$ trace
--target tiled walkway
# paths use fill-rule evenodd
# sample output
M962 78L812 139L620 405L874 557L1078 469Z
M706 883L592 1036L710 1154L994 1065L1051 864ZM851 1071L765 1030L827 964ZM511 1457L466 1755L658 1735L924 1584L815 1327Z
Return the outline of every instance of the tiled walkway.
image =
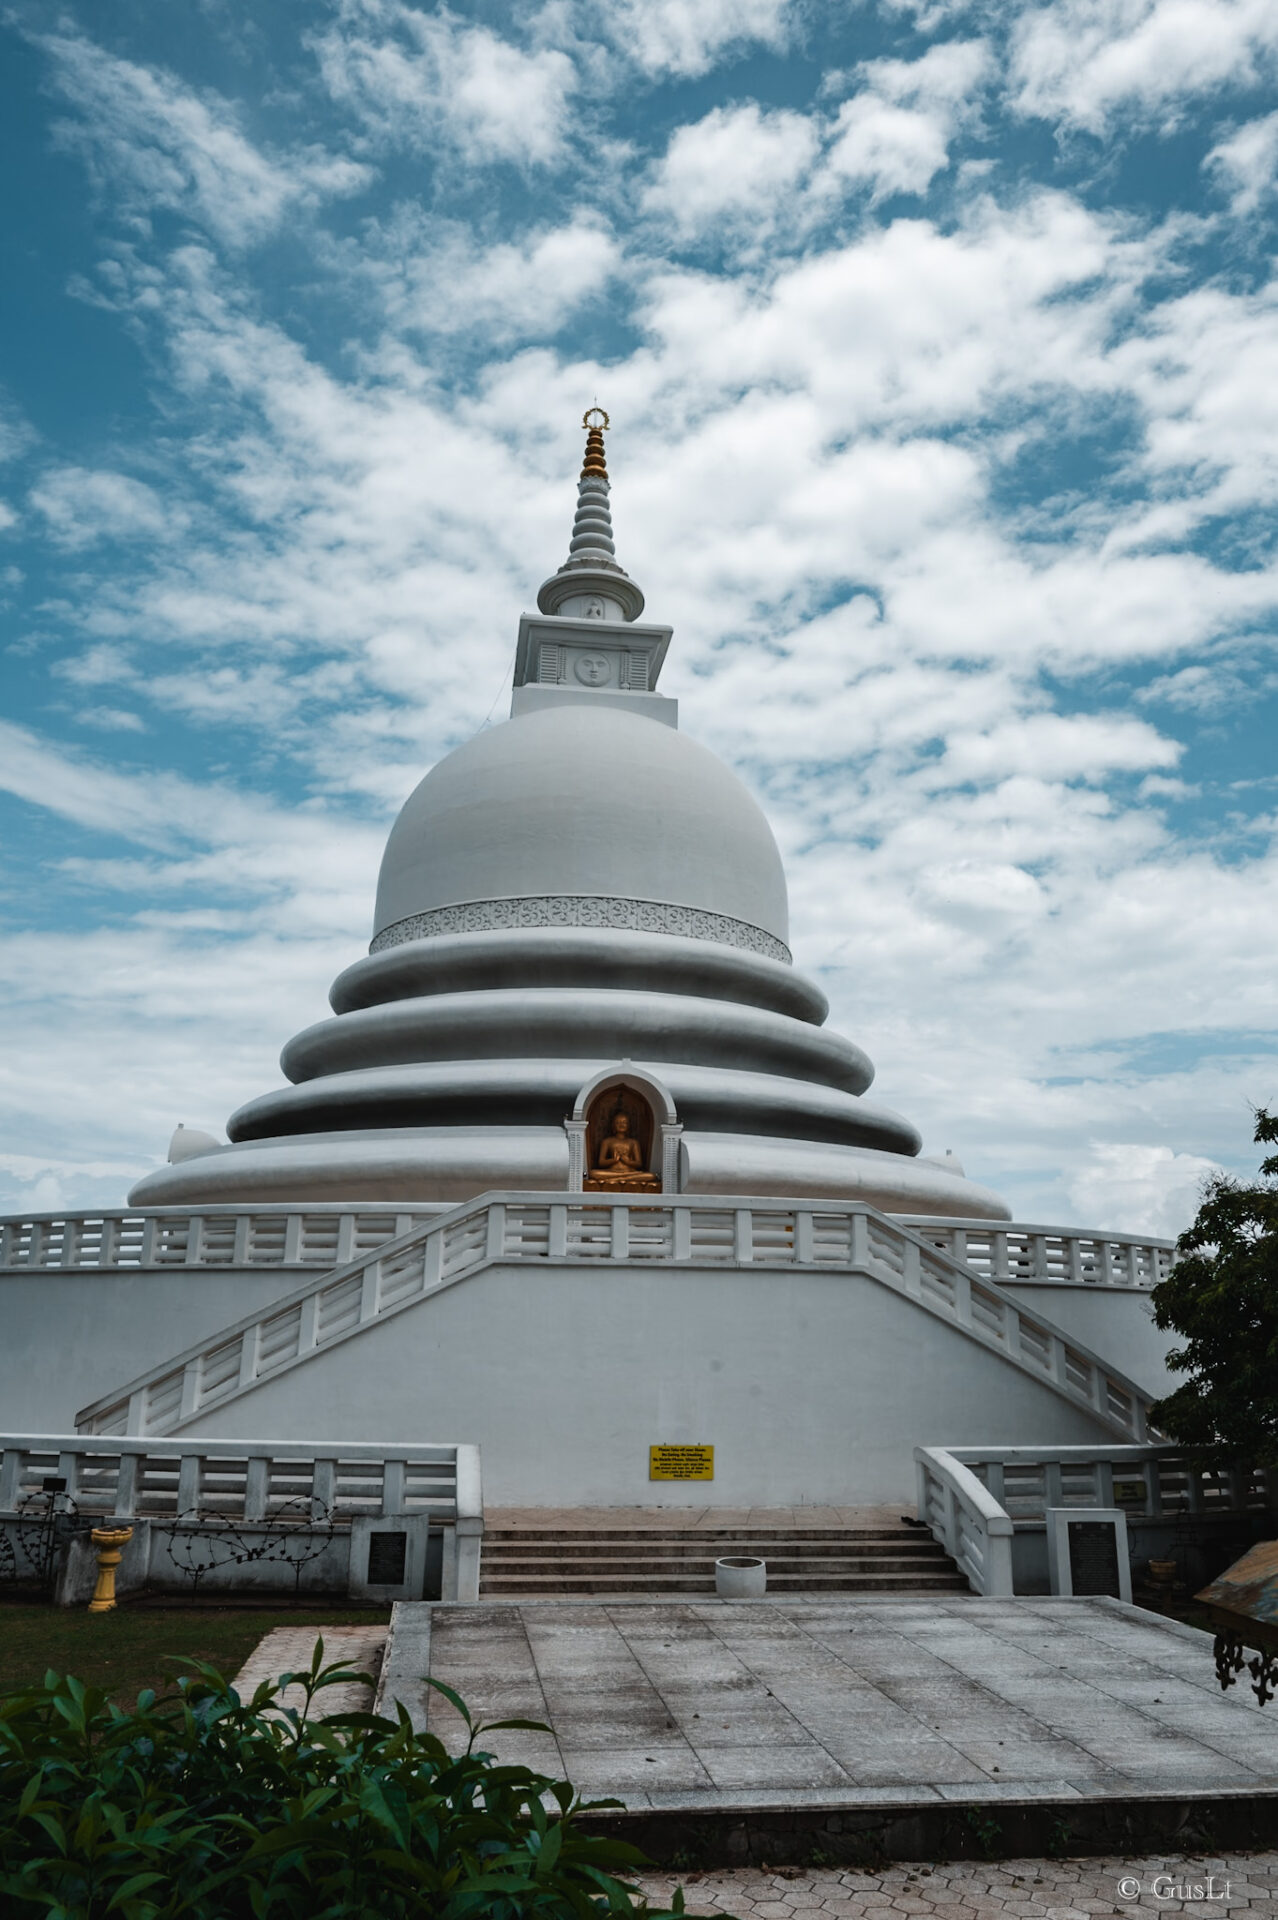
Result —
M309 1670L317 1638L323 1637L325 1666L338 1662L357 1671L378 1673L387 1634L385 1624L327 1626L312 1624L274 1628L264 1636L232 1683L242 1700L247 1700L264 1679L274 1680L289 1671ZM326 1686L316 1699L315 1710L320 1715L366 1710L372 1704L373 1688L353 1682ZM295 1684L278 1697L279 1705L301 1708L306 1700L303 1689Z
M1222 1920L1222 1916L1278 1913L1278 1852L1233 1858L1177 1856L947 1863L891 1866L875 1872L855 1870L743 1869L679 1875L647 1874L637 1882L654 1908L668 1905L673 1888L682 1884L690 1916L734 1915L743 1920L924 1920L1100 1920L1108 1916L1187 1913L1205 1920Z
M570 1779L584 1794L617 1796L632 1808L698 1810L763 1805L814 1808L1005 1800L1074 1801L1084 1797L1208 1792L1245 1794L1278 1789L1278 1708L1260 1709L1247 1686L1220 1694L1207 1636L1151 1613L1098 1600L992 1600L948 1594L921 1599L793 1597L758 1603L684 1602L515 1603L400 1609L397 1618L420 1619L430 1638L411 1655L416 1667L458 1690L478 1719L521 1717L548 1722L553 1732L496 1734L490 1743L500 1757ZM430 1727L450 1743L459 1731L455 1712L435 1694L426 1708Z

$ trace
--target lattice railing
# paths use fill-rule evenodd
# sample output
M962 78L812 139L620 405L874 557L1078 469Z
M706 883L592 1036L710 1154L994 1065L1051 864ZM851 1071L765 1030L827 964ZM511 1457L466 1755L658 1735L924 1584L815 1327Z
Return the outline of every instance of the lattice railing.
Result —
M226 1205L197 1212L120 1210L0 1220L0 1270L57 1269L236 1268L341 1267L436 1216L441 1210L318 1206L304 1210L282 1206L252 1210Z
M1166 1277L1174 1260L1174 1242L1113 1234L1101 1235L1066 1229L915 1216L902 1218L903 1225L984 1277L996 1281L1045 1281L1150 1288Z
M169 1517L195 1510L250 1522L284 1504L310 1501L340 1522L364 1514L427 1512L446 1521L457 1518L460 1470L465 1511L467 1472L477 1488L477 1449L452 1445L316 1444L199 1439L163 1441L130 1437L111 1439L88 1436L0 1435L0 1513L16 1510L55 1477L82 1514Z
M976 1476L1014 1520L1040 1520L1048 1507L1120 1507L1132 1515L1159 1518L1186 1514L1206 1515L1270 1509L1278 1503L1278 1480L1262 1468L1218 1470L1202 1467L1174 1445L1151 1444L1142 1446L1011 1448L952 1448L949 1452Z
M698 1265L840 1268L865 1274L907 1295L1104 1422L1119 1438L1145 1440L1147 1397L1141 1389L1026 1306L886 1216L866 1207L838 1208L820 1202L757 1206L683 1196L664 1203L507 1194L483 1196L275 1302L85 1409L76 1419L80 1430L103 1434L173 1433L242 1393L402 1310L446 1285L495 1262L643 1262Z
M1152 1443L1141 1445L1064 1446L1035 1448L915 1447L919 1518L958 1563L977 1593L1005 1596L1014 1593L1011 1540L1017 1523L1028 1530L1044 1522L1048 1508L1123 1509L1129 1517L1165 1521L1273 1510L1278 1501L1278 1479L1261 1468L1218 1472L1200 1467L1174 1446Z

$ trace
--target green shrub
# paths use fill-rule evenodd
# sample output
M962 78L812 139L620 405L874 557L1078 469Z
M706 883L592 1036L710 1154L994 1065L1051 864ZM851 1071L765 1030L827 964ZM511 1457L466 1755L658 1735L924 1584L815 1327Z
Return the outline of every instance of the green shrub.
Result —
M582 1832L577 1816L584 1808L569 1785L496 1760L475 1745L484 1732L535 1724L514 1720L475 1727L459 1697L440 1685L471 1728L467 1751L453 1758L433 1735L415 1732L401 1707L396 1721L365 1713L322 1715L311 1707L326 1686L358 1677L341 1665L324 1666L320 1639L309 1671L264 1684L243 1704L216 1670L202 1662L169 1693L142 1692L133 1711L123 1712L100 1690L50 1672L42 1685L0 1695L0 1911L48 1920L170 1920L290 1920L394 1920L427 1915L443 1920L542 1920L644 1911L637 1895L615 1877L644 1863L636 1849ZM282 1689L295 1680L306 1689L302 1710L276 1704Z

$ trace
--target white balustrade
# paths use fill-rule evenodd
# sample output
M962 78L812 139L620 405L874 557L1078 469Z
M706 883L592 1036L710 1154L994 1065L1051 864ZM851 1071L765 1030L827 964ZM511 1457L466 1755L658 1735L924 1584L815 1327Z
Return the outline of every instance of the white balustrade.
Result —
M82 1431L109 1434L171 1433L258 1383L491 1263L571 1262L832 1267L864 1273L915 1300L922 1308L952 1322L1067 1399L1086 1406L1125 1439L1145 1440L1147 1395L1020 1302L901 1225L868 1207L839 1208L823 1202L755 1203L700 1198L584 1201L563 1196L510 1193L480 1197L272 1303L82 1411L76 1422Z
M411 1445L344 1442L219 1441L205 1437L186 1439L0 1434L0 1513L13 1513L24 1500L42 1493L47 1478L64 1479L66 1493L82 1513L167 1518L193 1508L231 1520L254 1521L286 1502L298 1506L311 1501L341 1522L363 1514L426 1513L450 1525L464 1521L471 1532L483 1532L478 1447L451 1444Z
M442 1577L444 1598L477 1602L484 1521L479 1451L477 1445L234 1441L0 1434L0 1534L28 1523L31 1502L47 1500L54 1480L83 1521L108 1516L132 1521L181 1522L180 1530L233 1526L250 1530L282 1520L301 1531L313 1524L340 1536L373 1518L396 1517L437 1528L442 1536Z
M1175 1258L1174 1242L1144 1237L1094 1233L1018 1223L991 1223L958 1218L942 1219L923 1216L895 1216L918 1236L994 1282L1048 1282L1150 1288L1166 1277Z
M0 1219L0 1271L37 1268L102 1270L123 1268L336 1267L448 1211L441 1207L393 1210L318 1204L303 1210L281 1204L248 1210L232 1205L211 1206L197 1213L172 1210L86 1212ZM1174 1243L1135 1236L1089 1234L1066 1229L915 1216L891 1216L912 1233L997 1284L1005 1280L1150 1287L1166 1276L1174 1258ZM712 1234L726 1236L727 1212L704 1223L705 1252ZM670 1227L669 1214L662 1213L645 1224L649 1237ZM842 1215L828 1215L825 1232L837 1234ZM788 1214L777 1215L777 1232L784 1239ZM631 1232L646 1230L630 1208ZM664 1248L652 1244L648 1257L661 1257Z
M358 1208L320 1204L303 1210L280 1204L248 1210L232 1205L211 1206L197 1213L173 1210L85 1212L44 1216L12 1217L0 1220L0 1272L38 1269L111 1271L123 1269L330 1268L341 1266L447 1210L443 1208Z
M1131 1518L1169 1522L1190 1514L1199 1519L1273 1509L1278 1500L1278 1477L1261 1469L1213 1471L1199 1466L1172 1444L1080 1446L915 1448L919 1517L960 1566L976 1593L1007 1596L1013 1593L1012 1540L1016 1527L1042 1529L1048 1508L1121 1509Z
M956 1447L949 1450L951 1457L973 1473L1014 1520L1039 1521L1048 1507L1120 1507L1133 1516L1162 1519L1188 1513L1204 1515L1271 1509L1278 1503L1278 1477L1261 1468L1216 1470L1204 1467L1174 1444L984 1448Z
M915 1458L918 1486L918 1519L928 1525L978 1594L1009 1598L1013 1593L1012 1537L1014 1529L1012 1519L970 1468L963 1464L952 1450L916 1447Z

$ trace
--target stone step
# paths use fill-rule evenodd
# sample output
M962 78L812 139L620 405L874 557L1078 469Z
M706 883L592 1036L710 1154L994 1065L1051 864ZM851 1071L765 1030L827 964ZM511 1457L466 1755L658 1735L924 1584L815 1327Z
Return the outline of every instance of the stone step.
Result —
M967 1582L928 1531L904 1525L791 1527L775 1523L750 1526L678 1527L613 1525L496 1527L486 1532L481 1563L481 1596L624 1594L713 1594L715 1559L750 1556L766 1561L770 1592L893 1593L967 1591Z
M574 1575L560 1569L542 1574L491 1574L481 1577L481 1598L545 1593L566 1594L671 1594L714 1593L713 1573L654 1574L585 1572ZM956 1570L940 1569L898 1574L862 1574L809 1570L774 1579L769 1568L768 1592L805 1592L885 1594L969 1590L967 1581Z
M708 1555L690 1556L653 1554L567 1559L554 1553L530 1552L493 1558L485 1555L481 1563L492 1575L510 1576L520 1572L547 1573L558 1570L574 1577L591 1573L618 1575L628 1570L673 1576L700 1570L713 1575L714 1560L720 1556ZM816 1559L783 1555L762 1555L770 1575L810 1573L820 1576L840 1572L862 1575L927 1573L949 1570L951 1562L941 1552L924 1560L906 1555L872 1560L858 1554L830 1555Z
M534 1525L518 1526L485 1525L485 1541L512 1541L528 1539L570 1541L675 1539L696 1542L775 1540L825 1542L851 1540L859 1542L917 1540L934 1545L928 1529L900 1526L846 1527L793 1527L776 1523L765 1525L675 1527L598 1524L562 1527Z
M485 1535L484 1557L501 1562L530 1554L552 1555L565 1561L603 1561L653 1558L705 1561L745 1552L766 1559L778 1558L819 1562L829 1558L855 1557L869 1562L901 1559L924 1562L944 1557L944 1550L935 1542L906 1540L866 1543L846 1537L826 1543L796 1542L787 1539L743 1540L735 1536L718 1541L655 1538L614 1542L567 1542L539 1537L526 1537L519 1541L493 1541Z

